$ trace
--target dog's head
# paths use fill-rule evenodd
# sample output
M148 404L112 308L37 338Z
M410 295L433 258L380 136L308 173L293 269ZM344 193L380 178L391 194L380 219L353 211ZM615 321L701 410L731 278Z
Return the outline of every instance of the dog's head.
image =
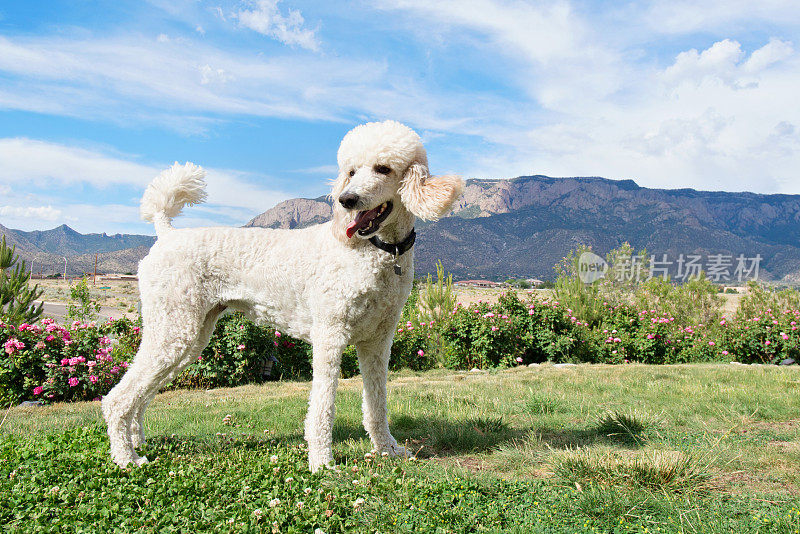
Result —
M427 156L419 136L409 127L394 121L368 123L358 126L346 134L341 143L338 153L339 174L333 185L332 195L334 216L334 231L340 239L348 240L354 236L366 239L377 233L383 226L391 225L405 211L426 220L436 220L448 212L463 190L464 181L458 176L431 176L428 171Z

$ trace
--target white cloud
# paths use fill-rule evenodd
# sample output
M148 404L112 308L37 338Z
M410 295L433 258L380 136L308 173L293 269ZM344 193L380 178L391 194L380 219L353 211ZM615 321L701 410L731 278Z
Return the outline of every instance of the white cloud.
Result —
M664 79L670 83L676 84L686 81L698 84L709 78L715 78L734 87L746 87L754 82L755 77L765 70L791 57L793 53L793 48L790 42L773 38L762 47L756 50L744 62L745 54L738 42L728 39L717 42L702 52L692 49L678 54L674 63L664 71Z
M252 116L347 122L369 118L393 118L426 129L473 133L487 123L486 116L512 113L519 105L509 100L476 94L468 90L443 94L431 90L411 72L382 60L365 60L336 57L304 56L302 62L292 55L261 56L247 52L232 53L185 39L157 39L128 38L79 40L56 38L0 38L0 74L5 73L16 81L0 85L0 109L16 109L78 117L83 120L100 118L117 122L127 127L134 123L151 125L155 122L192 134L212 129L216 121Z
M693 32L727 32L750 29L758 24L765 22L771 25L795 26L800 24L800 11L795 0L761 0L757 2L750 0L705 0L701 2L694 0L652 0L642 5L646 6L640 16L642 22L647 22L651 29L657 32L671 34L683 34Z
M737 66L743 55L740 43L726 39L716 43L701 53L694 49L680 53L676 58L675 63L664 71L664 78L672 83L677 83L687 79L699 82L706 76L714 76L728 82L734 77Z
M280 0L257 0L252 10L240 10L234 15L240 25L289 45L295 45L313 51L319 51L319 44L315 30L304 27L305 22L300 12L289 8L286 15L282 14L278 7Z
M77 185L103 189L113 186L129 186L140 192L168 163L149 165L87 149L23 138L0 138L0 186L10 190L12 184L17 192L27 190L31 199L43 198L42 185L49 191L61 186L67 192L52 211L34 210L26 212L30 218L48 221L54 220L63 214L69 220L91 220L96 232L101 222L135 224L138 220L137 206L123 205L116 207L101 206L95 209L83 203L75 204L75 199L69 197L69 190ZM267 178L235 170L207 168L208 204L194 209L210 214L208 219L234 224L241 224L291 196L286 193L270 189L267 184ZM14 211L11 205L2 215L21 217L21 211Z
M6 217L25 218L30 218L48 221L55 221L61 218L62 214L61 210L55 209L51 206L26 207L14 206L0 206L0 216Z
M743 66L744 71L750 73L757 73L769 67L790 57L794 51L791 42L779 40L773 37L768 43L761 48L753 52L751 56Z
M0 138L0 182L24 184L49 180L54 180L64 184L89 183L96 187L102 188L115 184L146 185L157 172L157 168L106 155L101 153L76 147L25 138Z

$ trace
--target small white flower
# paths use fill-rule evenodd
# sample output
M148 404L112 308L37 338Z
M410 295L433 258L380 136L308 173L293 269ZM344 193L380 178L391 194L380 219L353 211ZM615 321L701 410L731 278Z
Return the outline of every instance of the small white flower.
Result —
M53 495L59 493L60 489L60 487L56 485L57 486L53 486L49 491L50 494Z
M307 487L303 490L306 495L310 495L312 493L312 489L309 487Z
M360 483L358 479L355 479L352 481L353 485L358 485Z
M296 506L298 509L302 509L304 507L304 503L303 501L299 501L296 504Z
M270 501L269 500L269 504L270 508L274 508L278 506L280 504L280 500L277 498L275 498Z
M169 476L175 476L176 473L173 471L169 471Z
M314 534L326 534L322 529L318 528L316 528L314 532Z
M289 483L294 481L294 478L292 477L287 477L285 480L286 483Z
M279 458L278 457L277 455L273 455L271 456L270 457L270 462L274 464L275 463L277 463Z
M388 457L389 455L390 454L386 451L383 451L381 454L382 457Z
M252 514L258 518L260 518L262 514L262 510L260 509L255 509Z
M353 504L354 508L358 509L359 508L364 504L365 500L365 499L360 497L356 499Z

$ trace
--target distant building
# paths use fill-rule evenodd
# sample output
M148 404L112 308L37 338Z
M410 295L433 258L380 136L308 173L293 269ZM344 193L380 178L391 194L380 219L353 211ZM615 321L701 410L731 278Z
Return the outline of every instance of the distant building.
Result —
M544 282L544 281L537 279L526 279L526 283L527 282L533 287L538 287L545 283Z
M496 282L485 280L465 280L461 281L454 282L454 286L465 287L471 287L494 288L503 287L504 284Z
M102 275L102 276L98 273L99 278L104 281L137 281L138 277L135 275L122 274L114 273Z

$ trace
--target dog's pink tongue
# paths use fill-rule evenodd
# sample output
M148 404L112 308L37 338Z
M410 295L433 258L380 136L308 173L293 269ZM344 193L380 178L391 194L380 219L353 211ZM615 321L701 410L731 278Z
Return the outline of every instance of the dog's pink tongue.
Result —
M350 223L346 228L346 234L349 239L359 230L369 225L370 222L375 218L377 209L377 208L371 210L358 212L353 222Z

